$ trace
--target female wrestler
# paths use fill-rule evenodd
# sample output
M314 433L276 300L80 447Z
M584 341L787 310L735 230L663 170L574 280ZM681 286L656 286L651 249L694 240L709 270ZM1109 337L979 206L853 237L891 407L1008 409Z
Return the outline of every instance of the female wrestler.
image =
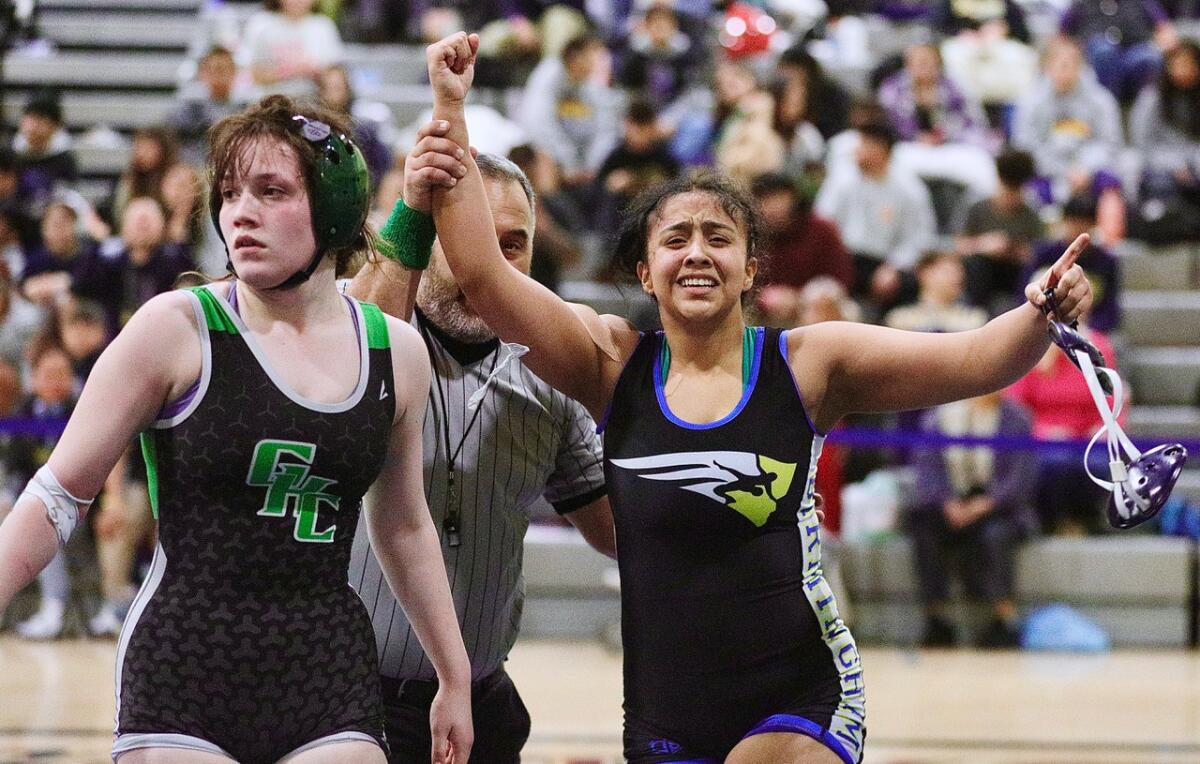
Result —
M116 657L118 715L114 756L124 764L144 762L383 762L385 758L375 639L365 608L347 582L347 564L362 497L371 489L367 523L383 568L437 671L441 687L430 711L436 761L466 762L471 743L469 669L421 483L421 429L430 379L424 346L412 328L336 291L334 268L366 243L367 170L346 126L325 111L305 109L278 95L219 123L209 135L214 219L228 249L235 280L159 295L139 310L98 361L58 446L0 528L0 611L64 543L131 437L142 429L153 506L159 521L159 543L152 569L124 625Z
M688 178L645 196L628 211L617 254L634 263L643 289L657 300L663 332L638 333L623 320L569 304L506 265L487 223L485 188L470 155L462 105L472 80L477 37L459 33L426 49L435 100L434 118L448 123L447 137L463 151L457 184L435 193L434 216L442 247L465 297L501 338L531 347L524 360L542 378L583 403L605 427L606 476L616 523L622 585L625 674L625 755L630 762L854 762L860 760L865 732L862 672L857 652L821 573L819 536L812 500L815 467L824 435L845 413L925 407L994 390L1020 378L1041 356L1048 344L1041 286L1055 286L1062 319L1070 322L1091 299L1088 283L1074 261L1087 239L1081 236L1055 265L1045 284L1028 287L1028 303L971 332L933 336L847 323L826 323L785 332L745 326L741 304L757 273L755 209L746 195L719 177Z

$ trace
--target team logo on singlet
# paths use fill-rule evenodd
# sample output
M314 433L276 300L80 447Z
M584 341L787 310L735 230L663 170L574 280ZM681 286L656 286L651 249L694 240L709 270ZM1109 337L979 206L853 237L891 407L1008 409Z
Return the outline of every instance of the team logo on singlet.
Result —
M337 481L310 474L310 467L315 457L316 445L311 443L277 440L262 440L255 448L247 480L249 486L267 488L263 504L256 514L266 517L285 517L290 510L295 519L294 537L297 541L311 543L331 543L335 539L336 523L318 530L318 517L323 505L333 511L338 510L339 496L325 492Z
M681 488L705 496L742 514L758 528L764 525L790 487L796 470L796 464L777 461L768 457L746 452L709 451L664 454L636 458L611 460L615 466L637 472L643 479L679 482Z

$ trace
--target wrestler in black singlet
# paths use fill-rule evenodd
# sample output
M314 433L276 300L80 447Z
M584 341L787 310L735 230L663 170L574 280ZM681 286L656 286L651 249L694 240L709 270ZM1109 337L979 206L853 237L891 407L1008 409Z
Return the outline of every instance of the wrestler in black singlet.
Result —
M849 764L860 761L865 733L862 675L858 654L821 572L818 524L813 507L814 468L823 441L809 421L786 359L786 336L777 329L747 329L747 377L743 398L728 416L712 424L688 424L670 413L663 392L663 334L645 333L619 379L606 422L605 471L616 524L622 594L625 698L625 757L631 762L720 762L744 736L765 732L796 732L820 739Z
M347 569L362 497L382 468L393 423L395 395L387 325L376 306L350 302L359 339L361 378L352 395L339 405L304 401L277 376L229 302L208 287L192 290L204 352L203 374L185 409L166 413L143 436L153 508L158 519L159 543L151 570L123 628L117 655L117 753L148 745L213 746L243 764L267 763L319 740L384 740L374 632L363 604L348 584Z

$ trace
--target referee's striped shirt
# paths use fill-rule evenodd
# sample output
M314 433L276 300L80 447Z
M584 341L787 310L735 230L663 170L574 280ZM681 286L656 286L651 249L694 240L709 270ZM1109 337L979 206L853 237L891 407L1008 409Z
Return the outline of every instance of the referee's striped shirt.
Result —
M511 345L461 346L441 334L417 313L412 320L432 350L433 377L423 430L425 490L430 510L439 534L455 605L475 681L500 669L517 637L524 599L522 570L523 542L533 505L543 496L562 514L586 505L605 494L600 442L592 419L578 403L555 390L524 366ZM385 580L369 544L365 522L359 524L351 558L350 579L370 611L378 644L382 675L398 679L435 679L435 672ZM451 454L458 446L474 410L468 405L475 394L480 411L455 460L460 526L460 545L451 548L442 525L448 509L448 460L444 422L448 422Z

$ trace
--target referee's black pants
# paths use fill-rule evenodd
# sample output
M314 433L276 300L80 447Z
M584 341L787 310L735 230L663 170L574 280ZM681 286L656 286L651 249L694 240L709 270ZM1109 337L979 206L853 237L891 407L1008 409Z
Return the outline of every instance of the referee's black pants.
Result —
M501 669L472 684L472 711L474 730L474 741L470 761L488 764L519 764L521 751L530 734L530 716L511 678ZM381 676L384 701L385 729L391 752L388 764L430 764L432 744L429 720L430 707L437 690L437 681L401 681Z

